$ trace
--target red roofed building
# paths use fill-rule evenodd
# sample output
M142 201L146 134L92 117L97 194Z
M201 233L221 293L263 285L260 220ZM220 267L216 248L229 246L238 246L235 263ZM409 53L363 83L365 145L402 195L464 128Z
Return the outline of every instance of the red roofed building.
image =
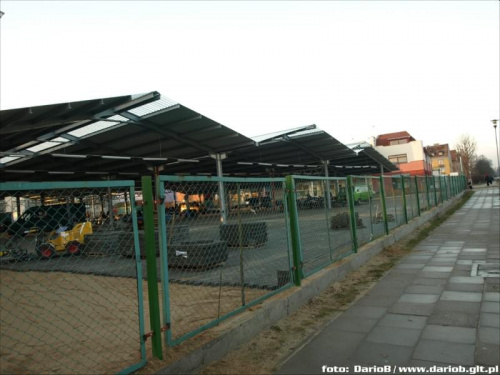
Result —
M376 139L374 148L380 153L386 157L399 168L399 172L393 172L390 174L409 174L413 176L418 175L432 175L432 167L430 159L424 147L422 141L418 141L405 131L398 132L379 135Z

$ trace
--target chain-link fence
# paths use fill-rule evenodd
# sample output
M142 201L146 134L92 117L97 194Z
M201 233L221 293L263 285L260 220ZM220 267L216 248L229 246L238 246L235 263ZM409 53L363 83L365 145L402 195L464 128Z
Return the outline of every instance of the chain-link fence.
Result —
M417 199L418 199L416 191L415 179L414 177L404 176L403 178L404 184L404 188L406 200L406 207L407 217L408 221L418 216L419 215L418 210L418 206Z
M302 250L303 273L308 276L334 261L344 257L352 252L352 241L350 227L349 197L346 178L329 178L298 176L294 176L294 185L293 198L296 202L301 252Z
M358 246L361 246L385 234L384 226L383 209L381 199L380 178L368 176L366 177L352 177L353 193L353 197L355 204L354 210L358 224L356 232Z
M136 194L131 181L35 183L0 183L0 333L0 373L85 373L130 372L143 366L146 360L146 338L153 335L153 342L166 330L167 345L175 345L288 287L301 279L354 252L360 246L386 234L386 225L392 229L462 191L466 188L464 178L379 176L337 178L302 176L263 179L161 176L156 181L156 221L146 201ZM149 312L143 313L143 284L159 286L161 298L149 288L148 302L159 299ZM156 249L146 243L155 230L158 239ZM155 316L160 303L163 317L163 328ZM155 279L154 252L159 260L159 270ZM158 345L153 343L153 356Z
M131 181L104 183L0 183L0 198L3 217L11 218L2 222L2 232L0 238L0 331L0 373L88 373L129 372L145 364L145 348L142 336L144 329L142 303L142 289L140 259L134 257L138 252L138 240L133 185Z
M160 234L166 249L168 268L163 270L169 281L162 284L167 304L164 317L170 325L168 340L170 345L176 344L229 316L235 312L250 306L282 288L291 285L292 280L287 217L287 206L284 179L278 179L186 178L170 176L160 176L159 185L163 202L158 206Z
M383 176L386 206L387 220L389 231L401 225L404 220L403 205L402 195L401 190L401 181L400 177Z
M428 211L429 207L429 198L427 184L426 180L427 181L425 176L416 176L415 178L417 182L418 196L419 200L420 212Z

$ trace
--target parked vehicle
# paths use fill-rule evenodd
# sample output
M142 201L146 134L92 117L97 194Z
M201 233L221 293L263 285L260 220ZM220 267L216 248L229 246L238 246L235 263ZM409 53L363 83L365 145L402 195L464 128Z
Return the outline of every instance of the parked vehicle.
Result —
M247 198L245 201L245 206L253 209L268 208L272 207L272 201L270 197L253 197L251 198Z
M353 196L355 204L359 204L361 201L366 202L367 202L373 197L374 193L372 189L369 186L365 185L355 185L354 188Z
M318 197L308 196L306 197L297 199L297 207L300 209L307 209L324 208L324 198L322 197Z
M9 225L7 230L10 235L19 235L24 236L29 233L48 232L55 230L62 226L73 227L75 223L84 222L86 219L86 209L85 204L59 204L61 205L39 206L29 207L16 221Z

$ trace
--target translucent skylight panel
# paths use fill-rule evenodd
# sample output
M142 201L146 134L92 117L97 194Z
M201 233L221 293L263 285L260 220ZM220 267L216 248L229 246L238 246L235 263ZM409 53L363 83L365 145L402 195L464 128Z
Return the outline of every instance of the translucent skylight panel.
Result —
M19 159L21 157L15 157L10 156L6 157L0 158L0 163L2 164L6 164L15 160Z
M50 142L65 143L69 142L69 140L62 137L56 137L58 138L53 138L55 139L50 140Z
M89 135L93 133L101 131L112 127L117 125L118 123L119 122L103 121L98 121L96 122L91 124L75 130L68 133L72 136L79 138Z
M60 143L56 142L44 142L42 143L41 143L26 149L28 151L35 153L54 147L60 145Z
M124 117L120 115L116 115L109 117L108 120L112 120L120 122L128 122L129 120L129 119Z
M162 96L159 100L146 104L130 110L128 112L140 117L156 112L160 111L178 104L174 101L166 97Z

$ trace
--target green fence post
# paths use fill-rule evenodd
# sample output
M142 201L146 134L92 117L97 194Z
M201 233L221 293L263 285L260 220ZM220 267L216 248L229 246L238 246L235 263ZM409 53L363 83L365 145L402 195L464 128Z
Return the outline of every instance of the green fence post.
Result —
M389 229L388 227L387 214L386 206L385 195L384 178L381 174L380 178L380 182L381 186L380 187L381 195L382 207L384 223L384 228L386 235L389 234Z
M418 185L418 177L416 176L414 177L415 185L416 196L417 208L417 213L419 217L421 214L420 201Z
M300 286L303 277L302 268L302 254L299 229L297 205L295 194L295 184L293 176L286 176L287 197L288 205L288 212L290 223L290 227L293 261L293 270L294 282L296 286Z
M402 174L401 177L402 190L403 200L403 206L405 221L407 225L408 222L407 203L406 196L404 180L404 176Z
M353 251L356 253L358 249L356 224L357 225L355 214L354 203L354 197L353 190L352 177L347 175L347 192L349 208L350 219L351 235Z
M154 213L154 204L152 188L152 180L150 176L142 176L143 207L145 240L146 248L147 277L150 317L150 321L152 332L152 342L153 356L162 360L162 353L161 330L159 302L157 273L156 260L155 232Z

